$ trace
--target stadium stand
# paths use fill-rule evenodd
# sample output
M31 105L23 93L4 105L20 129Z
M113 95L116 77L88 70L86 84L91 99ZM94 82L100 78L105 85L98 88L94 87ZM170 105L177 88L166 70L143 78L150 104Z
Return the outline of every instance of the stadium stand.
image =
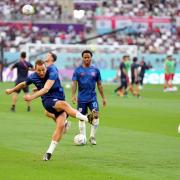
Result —
M67 11L67 6L62 6L64 1L42 0L44 1L31 0L32 3L36 8L37 13L32 16L23 16L20 10L24 2L17 0L5 0L0 2L0 32L1 43L4 49L5 62L12 62L17 56L21 46L27 43L48 44L52 43L57 45L62 44L75 44L76 42L89 43L94 43L100 45L133 45L138 46L139 54L140 54L139 58L145 58L146 62L150 62L158 70L163 70L163 63L167 52L174 53L177 67L180 67L180 60L178 55L180 52L180 5L178 0L127 0L97 1L74 1L74 10L82 10L83 14L81 17L73 17L73 11ZM110 29L105 32L107 20L110 20ZM114 60L116 65L119 63L119 56ZM85 41L90 37L96 37L91 41ZM110 31L116 30L120 27L120 31L115 33ZM122 31L121 27L127 27ZM103 21L98 20L102 17ZM106 32L106 36L102 34ZM112 61L112 56L109 61Z
M3 20L14 20L12 21L21 20L29 20L31 19L37 21L41 20L46 21L54 21L58 20L58 22L61 18L61 5L56 1L50 0L46 0L40 1L36 0L30 1L36 8L36 11L39 12L32 17L24 16L23 16L21 12L21 9L25 2L24 1L14 0L3 0L5 1L0 1L0 19Z
M122 32L98 38L96 42L99 44L105 44L138 45L140 49L143 53L164 53L168 51L172 51L175 53L180 53L180 29L176 22L176 18L180 16L180 5L177 0L160 0L155 3L151 0L149 2L142 0L115 0L111 1L98 1L95 7L93 6L84 6L85 12L84 17L75 21L79 23L84 24L85 28L84 32L88 35L90 33L95 36L96 34L96 24L96 16L113 17L119 16L140 17L150 17L154 16L161 17L168 17L170 20L168 29L159 27L149 28L145 28L140 25L133 30L133 27L129 27L128 32ZM0 25L1 35L5 41L5 46L7 49L12 51L20 44L28 42L39 43L58 43L66 44L78 42L84 40L83 32L75 32L73 28L66 32L56 29L40 28L36 27L28 28L27 26L23 26L23 28L19 28L12 26L3 25L4 20L12 20L15 24L17 20L26 21L33 20L33 23L40 22L42 21L47 23L51 21L56 22L61 22L62 10L61 5L58 1L46 0L42 1L33 0L33 4L34 4L38 13L32 17L22 16L20 9L23 5L23 1L13 0L10 1L6 0L0 2L0 19L3 20ZM69 20L72 18L69 14ZM82 7L76 6L75 7L81 8Z
M148 21L150 20L147 18L157 17L167 21L169 20L169 23L167 23L166 27L159 26L149 27L143 27L142 23L139 23L139 27L134 28L131 25L128 32L121 33L115 34L101 38L97 39L97 44L121 44L138 45L140 49L143 53L164 53L168 51L172 51L175 53L180 53L180 32L179 23L177 23L177 19L179 19L180 13L180 5L178 0L165 0L153 1L155 2L149 0L149 4L147 1L141 0L131 1L133 0L116 0L114 1L106 1L102 2L101 6L96 9L96 16L112 17L121 16L121 18L124 16L129 18L136 17L140 19L141 17L145 17L148 19L142 19L141 21L145 20ZM158 23L161 24L161 22Z

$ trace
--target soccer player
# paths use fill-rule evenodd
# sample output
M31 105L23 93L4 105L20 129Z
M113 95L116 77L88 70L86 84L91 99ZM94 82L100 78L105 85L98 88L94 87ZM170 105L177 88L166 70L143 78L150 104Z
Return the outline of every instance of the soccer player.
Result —
M131 68L132 61L131 63L129 55L125 55L126 60L125 61L125 69L127 74L128 74Z
M120 75L121 73L120 78L120 82L121 82L119 87L114 90L115 93L118 92L118 95L122 97L123 97L125 93L126 96L128 92L127 93L128 89L129 79L125 63L127 61L128 57L127 55L124 55L121 62L120 63L119 69L120 71ZM123 92L123 88L125 91L126 92Z
M165 77L164 88L164 92L173 91L172 83L174 76L175 67L175 63L173 59L172 54L168 54L170 55L167 55L167 59L165 61Z
M146 69L147 70L153 67L149 64L145 64L147 63L143 60L145 59L143 58L140 63L140 66L141 70L140 68L139 79L140 86L141 90L143 87L143 82Z
M57 58L56 54L52 52L48 52L47 57L46 55L45 63L47 67L53 71L54 69L58 74L58 70L54 65L54 64L57 59ZM45 111L45 115L50 118L54 120L55 124L56 122L56 118L54 114L49 112L46 110ZM64 133L66 133L69 128L71 124L69 120L68 122L67 119L65 123ZM36 92L38 89L37 88L33 88L33 92Z
M130 90L134 96L140 97L139 90L140 92L139 83L139 70L138 72L139 65L137 61L138 61L137 57L134 57L133 60L133 62L131 66L131 81ZM134 91L133 87L134 85L136 86L136 90Z
M57 71L58 74L58 69L56 68L54 64L57 59L57 58L56 54L52 52L48 52L47 57L46 55L45 63L47 67L53 71L53 70ZM46 110L45 111L45 115L48 117L53 118L51 119L55 120L55 118L54 114L51 113Z
M96 110L97 111L96 118L96 125L91 125L91 129L90 136L89 140L92 145L96 145L96 138L95 138L97 127L98 129L99 120L98 115L99 107L97 99L96 90L96 83L100 94L102 98L102 103L104 107L106 104L106 100L104 94L102 85L101 80L101 75L99 69L92 65L91 66L92 56L93 56L92 52L88 50L84 50L82 53L82 58L83 60L82 65L76 68L73 74L72 81L72 102L74 103L78 102L77 107L79 111L83 114L87 114L88 109L88 107L90 111ZM80 133L84 135L86 138L86 127L84 121L79 120L79 127ZM78 98L76 98L76 93L77 87L78 85Z
M26 52L21 52L20 59L20 60L11 67L11 71L15 68L17 68L17 78L15 84L16 85L24 81L26 81L26 80L28 76L28 72L29 70L33 70L33 65L30 63L26 61ZM10 109L13 112L15 112L16 108L16 104L18 96L18 94L19 94L21 90L18 90L14 92L12 98L12 105ZM24 91L25 95L28 95L29 91L29 90L28 86L21 89ZM31 109L30 105L30 101L28 101L27 104L27 111L30 111Z
M130 84L131 86L130 82L130 78L129 74L131 67L132 62L130 60L130 56L128 55L126 55L125 66L125 68L127 76L126 80L127 82L127 88L125 90L124 96L125 94L127 97L129 89L131 87Z
M26 81L20 83L15 87L11 89L6 89L6 94L10 94L23 88L31 84L34 84L38 90L39 91L37 91L31 95L26 96L23 98L27 101L30 101L37 98L41 96L43 105L46 110L51 113L54 114L56 123L56 127L53 135L51 143L44 157L42 159L46 161L51 159L52 154L58 143L62 137L64 130L65 121L67 117L67 115L74 117L93 124L97 124L94 120L95 113L92 113L87 116L86 116L82 114L78 111L70 106L65 100L65 98L64 91L57 73L57 69L54 64L53 66L47 68L44 61L38 59L35 63L35 72L30 75L27 79Z

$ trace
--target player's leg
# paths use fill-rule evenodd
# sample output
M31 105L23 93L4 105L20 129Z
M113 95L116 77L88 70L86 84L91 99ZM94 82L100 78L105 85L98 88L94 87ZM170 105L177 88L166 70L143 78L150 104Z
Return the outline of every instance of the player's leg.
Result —
M117 94L122 97L123 97L123 91L122 91L124 86L124 82L122 78L121 80L121 84L118 89Z
M140 75L142 76L139 76L139 84L140 82L139 87L141 89L143 89L143 82L144 76Z
M87 113L87 103L79 103L78 101L78 111L82 113L84 115L88 114ZM83 134L86 138L86 126L85 121L79 120L79 128L80 134Z
M97 101L94 101L89 103L89 108L91 111L95 111L96 112L96 116L94 118L94 122L96 122L95 124L91 125L90 137L89 140L92 145L96 145L96 134L99 124L99 106Z
M140 92L139 81L135 82L136 86L135 95L138 97L140 97Z
M130 91L132 95L134 95L134 91L133 84L132 82L130 85Z
M12 105L10 109L13 113L14 112L16 111L16 105L18 97L19 92L14 92L12 96Z
M58 143L61 139L64 132L64 127L67 115L64 111L63 113L59 115L56 119L56 127L52 137L52 140L48 149L46 153L43 158L43 160L47 161L48 159L49 161Z
M121 86L121 85L117 87L114 91L115 94L116 92L117 94L118 90L120 90Z
M59 101L56 101L54 106L53 107L57 110L55 111L59 112L63 110L69 115L72 117L88 122L91 124L93 123L93 121L94 113L92 113L87 116L84 115L77 110L73 108L65 101L57 100Z
M172 84L173 78L172 74L169 74L169 82L168 80L169 90L172 91L173 91L173 85Z
M140 86L143 86L144 84L143 85L144 77L145 76L140 76Z
M164 77L164 92L167 92L168 90L168 84L169 78L168 74L165 74Z
M56 118L54 114L49 112L46 110L45 111L45 115L50 118L53 119L53 120L56 124ZM67 120L65 122L64 128L64 132L63 130L64 134L67 132L71 125L71 122Z
M124 95L127 96L128 94L128 92L130 88L130 83L129 78L126 78L126 82L125 80L124 85L125 90Z
M29 93L29 87L27 85L24 89L23 87L23 90L25 94L26 97ZM27 112L30 112L31 110L31 108L30 101L26 101L27 105Z
M46 110L45 111L45 115L50 118L54 120L54 122L56 122L56 118L54 114L49 112Z
M134 96L134 87L133 89L134 81L134 77L132 75L131 80L130 87L130 91Z

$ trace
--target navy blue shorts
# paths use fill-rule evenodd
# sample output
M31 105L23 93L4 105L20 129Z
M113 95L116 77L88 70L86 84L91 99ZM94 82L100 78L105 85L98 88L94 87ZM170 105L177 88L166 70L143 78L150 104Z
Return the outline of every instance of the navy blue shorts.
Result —
M22 89L24 93L29 93L29 86L26 86L26 87ZM19 90L15 92L19 94L21 91L22 90ZM17 82L16 81L15 86L20 83L21 82Z
M82 102L78 102L78 107L77 107L80 112L85 115L88 113L88 108L92 111L94 109L97 111L99 111L99 106L97 101L91 101L93 102L88 102L86 103Z
M55 115L56 118L65 111L63 111L63 110L59 112L55 110L57 109L54 108L56 102L60 100L58 99L52 98L48 98L44 100L43 99L42 103L45 109L49 112ZM62 99L61 101L63 101Z

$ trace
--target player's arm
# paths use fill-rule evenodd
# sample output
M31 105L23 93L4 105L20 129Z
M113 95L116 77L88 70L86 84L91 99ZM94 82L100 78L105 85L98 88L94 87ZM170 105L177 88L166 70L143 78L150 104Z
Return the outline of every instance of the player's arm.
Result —
M28 70L31 71L35 71L35 69L31 63L29 63L28 66Z
M10 66L10 70L8 74L7 73L7 77L9 77L14 68L18 67L17 66L17 63L13 64L15 65Z
M72 102L75 103L77 102L76 94L77 86L77 81L73 80L75 81L72 81Z
M10 94L24 88L27 86L25 81L23 82L22 82L16 85L14 88L8 89L5 90L5 93L9 95Z
M35 92L34 94L25 96L24 98L26 101L30 101L44 95L44 94L48 93L51 88L53 85L55 81L56 80L47 80L44 86L41 90Z
M18 64L19 63L16 63L14 64L10 67L11 72L14 68L17 68Z
M102 98L103 106L106 106L106 99L105 99L103 87L101 81L97 81L97 86L100 94Z
M125 68L125 64L122 69L123 72L128 79L128 75Z
M31 71L35 71L35 68L31 67L29 67L28 70Z

